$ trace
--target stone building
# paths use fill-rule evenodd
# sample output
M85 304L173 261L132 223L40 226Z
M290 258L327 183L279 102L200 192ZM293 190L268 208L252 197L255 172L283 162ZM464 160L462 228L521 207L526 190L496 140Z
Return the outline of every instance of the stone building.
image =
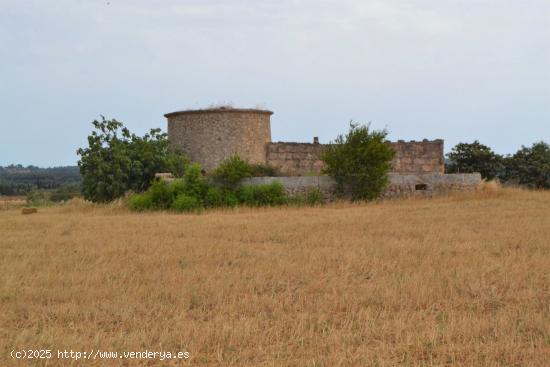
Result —
M172 148L182 151L193 161L200 163L206 171L212 170L223 160L235 153L253 163L267 163L277 168L283 174L289 176L299 176L317 173L321 171L323 164L320 158L324 145L318 143L317 138L311 143L271 142L270 117L274 112L257 109L241 109L221 107L209 109L180 111L166 114L168 121L168 136ZM444 174L444 161L443 140L430 140L404 142L400 141L391 143L397 153L393 163L393 173L406 174Z

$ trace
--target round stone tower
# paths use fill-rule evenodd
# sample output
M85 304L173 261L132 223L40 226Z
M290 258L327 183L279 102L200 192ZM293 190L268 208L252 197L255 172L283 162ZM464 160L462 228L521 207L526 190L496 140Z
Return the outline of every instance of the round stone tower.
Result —
M179 150L186 154L192 161L200 163L204 169L208 171L217 167L219 163L233 154L237 154L252 163L266 163L266 144L271 142L270 116L274 113L266 110L252 109L241 109L221 107L212 109L190 110L169 113L164 116L168 119L168 138L173 149Z

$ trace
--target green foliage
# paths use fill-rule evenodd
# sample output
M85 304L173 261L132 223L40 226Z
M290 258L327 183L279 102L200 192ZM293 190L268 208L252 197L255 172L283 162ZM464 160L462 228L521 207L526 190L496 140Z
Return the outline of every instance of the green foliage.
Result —
M287 203L287 199L284 188L280 182L274 182L270 184L249 186L239 186L235 180L230 186L237 187L232 189L221 186L209 185L202 173L201 165L195 164L190 164L186 168L181 179L176 179L169 183L159 180L154 182L146 192L132 195L128 201L128 205L132 210L140 211L152 209L159 210L169 209L181 212L199 211L205 208L232 207L243 205L256 207L281 205ZM304 204L316 205L322 201L322 196L319 190L311 190L303 199ZM238 160L234 158L233 163L237 162L234 166L240 166ZM239 172L239 170L227 170L223 172Z
M211 208L217 207L221 207L225 206L224 198L224 194L223 190L217 187L209 187L206 193L205 202L205 206Z
M511 157L506 159L506 172L505 179L523 185L533 188L550 189L550 145L544 142L538 142L529 147L523 147Z
M324 172L334 178L338 185L339 193L349 195L354 200L370 200L378 197L389 182L387 176L391 168L391 162L395 155L394 150L386 139L387 134L385 130L378 131L370 129L370 125L359 125L351 122L349 132L345 135L339 135L334 142L327 146L321 157L325 164Z
M221 207L234 207L239 204L239 200L235 193L231 191L222 189L217 187L209 187L205 199L205 206L210 208Z
M270 184L254 185L242 187L239 191L239 196L240 200L244 205L256 207L263 206L273 206L285 204L286 200L286 196L284 190L284 188L280 182L275 181Z
M201 201L196 197L188 195L184 193L178 195L175 199L172 204L172 209L177 211L184 212L199 211L202 207Z
M484 179L491 180L501 175L504 169L504 162L503 157L493 152L491 148L482 144L477 140L472 143L458 143L446 157L451 161L446 167L447 173L470 173L479 172Z
M208 184L203 175L201 166L197 163L193 163L188 166L185 170L183 177L183 181L185 189L185 193L190 196L196 197L200 200L204 197L208 189Z
M166 168L166 172L172 173L173 177L178 178L183 177L185 170L189 163L189 162L183 153L179 152L172 151L168 151L165 162Z
M196 164L189 164L186 168L181 179L177 179L169 183L162 180L155 180L147 191L142 194L135 194L130 197L128 204L131 209L138 210L154 209L161 210L173 209L179 211L190 211L203 206L209 188L203 176L200 165Z
M128 205L130 209L137 211L141 211L150 210L154 208L154 204L152 199L152 195L148 192L140 194L133 194L128 200Z
M308 190L306 196L306 201L308 205L312 206L319 205L324 203L324 198L322 193L319 189L315 188L313 189Z
M250 167L250 175L253 177L276 177L280 175L280 174L277 168L267 163L264 164L260 163L258 164L251 164Z
M160 129L153 129L142 137L133 134L117 120L106 120L102 115L102 120L92 122L95 129L88 137L88 148L79 148L77 152L81 157L78 163L82 179L82 190L84 197L88 200L96 202L108 202L123 195L127 191L142 192L149 188L154 177L155 173L176 170L175 175L180 174L182 168L187 162L182 155L169 151L167 134L161 133Z
M155 180L149 189L146 193L150 196L154 209L159 209L161 210L170 208L172 204L174 197L172 186L164 181L160 180Z
M217 185L225 189L234 190L238 188L242 180L252 175L252 169L250 164L235 154L223 161L221 163L211 174L212 181Z

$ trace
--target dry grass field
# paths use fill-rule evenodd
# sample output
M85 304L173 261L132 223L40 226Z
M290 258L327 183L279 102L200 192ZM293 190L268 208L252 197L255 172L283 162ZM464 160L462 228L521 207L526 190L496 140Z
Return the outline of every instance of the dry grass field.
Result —
M189 215L162 213L134 214L116 206L98 207L76 201L61 207L42 209L36 214L26 216L14 209L0 211L0 365L91 365L302 366L550 366L550 192L533 192L487 187L479 192L429 200L408 200L367 204L336 204L319 208L244 209ZM191 357L185 361L149 359L83 360L12 360L9 354L14 349L133 351L188 351Z
M18 196L10 197L0 196L0 211L17 208L19 208L25 205L26 203L26 197Z

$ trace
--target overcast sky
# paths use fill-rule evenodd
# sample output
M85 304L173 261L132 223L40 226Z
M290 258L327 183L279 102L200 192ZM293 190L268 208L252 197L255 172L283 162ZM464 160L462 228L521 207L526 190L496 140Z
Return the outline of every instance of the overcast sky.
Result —
M76 149L85 144L93 120L101 115L123 121L133 131L141 134L153 127L167 128L163 113L227 102L236 107L264 107L276 112L272 117L273 141L310 141L317 135L323 143L346 131L349 121L371 122L374 128L388 128L391 140L445 139L447 152L456 142L478 139L503 154L540 140L550 141L550 1L546 0L238 0L0 0L0 165L15 163L47 166L76 164Z

